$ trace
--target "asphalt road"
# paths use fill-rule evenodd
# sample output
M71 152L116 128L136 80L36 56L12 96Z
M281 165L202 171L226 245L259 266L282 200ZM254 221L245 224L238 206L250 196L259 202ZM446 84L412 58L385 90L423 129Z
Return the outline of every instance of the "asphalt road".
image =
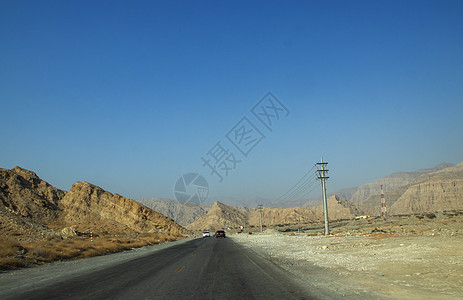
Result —
M89 272L51 284L31 290L23 291L15 290L13 294L1 295L5 299L318 299L316 292L311 293L293 278L291 274L251 251L247 250L235 243L229 238L219 238L212 237L192 240L166 248L151 254L98 270Z

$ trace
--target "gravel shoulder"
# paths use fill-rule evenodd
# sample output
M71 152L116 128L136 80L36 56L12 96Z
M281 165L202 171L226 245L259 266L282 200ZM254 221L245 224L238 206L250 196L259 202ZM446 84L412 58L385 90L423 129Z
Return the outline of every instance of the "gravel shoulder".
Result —
M450 223L448 218L443 217L439 220L391 219L380 224L363 223L368 227L359 226L354 229L348 226L334 230L336 234L329 236L309 236L313 233L290 234L269 230L263 233L230 235L235 241L274 262L303 280L309 281L316 286L331 289L335 292L347 295L357 295L364 299L463 299L463 234L461 218L453 219ZM377 228L378 225L382 226L385 230Z

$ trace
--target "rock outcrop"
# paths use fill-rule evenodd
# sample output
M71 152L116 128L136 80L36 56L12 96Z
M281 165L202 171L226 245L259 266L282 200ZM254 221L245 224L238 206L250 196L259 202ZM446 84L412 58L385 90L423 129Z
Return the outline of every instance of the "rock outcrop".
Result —
M276 226L298 224L314 222L319 220L320 216L317 215L312 208L308 207L275 208L266 208L264 207L262 211L262 220L263 226ZM249 213L249 225L257 227L260 226L260 212L257 210Z
M247 216L245 211L239 210L235 208L231 207L220 202L216 201L212 206L208 213L200 217L194 222L186 227L191 230L214 230L230 228L236 228L245 224Z
M347 200L334 195L327 199L328 213L329 220L334 220L351 219L355 217L363 214L363 212L358 206L358 205ZM323 204L313 207L311 207L317 217L323 218Z
M10 170L6 169L0 169L0 199L1 203L6 209L14 214L29 218L34 222L45 223L56 221L59 215L58 204L60 200L64 197L65 192L52 186L38 177L34 172L18 167L16 167Z
M92 228L96 228L101 231L106 232L118 232L122 233L135 232L143 232L156 231L173 234L178 234L184 232L183 228L168 218L131 199L123 197L117 194L113 194L104 190L99 187L89 183L80 181L72 185L70 190L60 202L60 206L63 211L63 219L68 224L75 224L80 231L84 231Z
M240 226L255 227L260 227L260 213L257 209L248 210L241 208L231 207L219 202L215 202L210 211L193 223L187 226L188 229L195 230L210 230L232 228L239 228ZM271 208L264 207L262 210L262 220L263 226L279 226L311 223L323 220L323 204L312 207ZM328 201L329 218L332 220L339 219L351 219L362 213L356 205L346 200L333 195Z
M75 226L80 232L93 231L112 234L127 233L158 232L177 235L187 231L172 220L133 200L106 191L94 185L84 182L78 182L74 184L69 192L63 191L52 186L38 177L35 173L16 166L12 170L0 169L0 234L5 235L11 235L15 236L24 235L36 236L59 235L63 228Z
M61 234L63 228L70 227L79 232L93 231L103 234L158 232L176 235L186 233L186 229L176 223L171 219L134 200L110 193L95 185L81 181L74 184L68 192L56 188L39 178L35 173L16 166L12 170L0 169L0 235L19 235L23 234L44 236ZM380 185L383 184L389 214L410 214L463 209L463 163L456 166L441 164L434 168L405 173L396 173L347 192L354 201L350 201L335 195L328 199L329 220L349 219L362 214L380 215ZM255 226L260 226L260 212L242 207L232 207L216 201L212 207L186 205L173 201L154 201L150 202L158 205L158 209L164 207L170 217L174 217L185 225L194 220L187 228L194 230L210 230ZM316 206L281 208L264 208L262 212L263 225L270 226L291 225L323 221L323 207L320 200Z
M381 192L380 186L383 185L383 189L385 193L394 192L388 196L391 205L401 196L397 192L400 187L407 186L420 176L442 170L452 166L452 164L442 163L432 168L419 170L411 172L398 172L366 184L359 186L356 191L349 200L360 205L367 213L371 213L371 207L377 208L377 200Z
M435 172L421 176L414 181L389 209L390 214L405 214L459 210L463 209L463 162L457 165Z

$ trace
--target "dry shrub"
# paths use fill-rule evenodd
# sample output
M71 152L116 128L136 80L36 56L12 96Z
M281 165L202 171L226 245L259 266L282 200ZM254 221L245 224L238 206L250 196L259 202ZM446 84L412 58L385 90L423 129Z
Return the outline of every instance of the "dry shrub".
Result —
M426 217L430 219L435 219L436 217L437 216L433 213L430 213L426 214Z
M50 241L41 242L33 243L25 245L28 250L29 248L28 257L32 258L42 262L48 262L68 259L82 257L88 257L81 254L88 249L91 245L90 239L84 238L86 239L75 237L77 238L63 240L57 239Z
M5 270L18 268L26 266L22 260L22 254L26 251L20 244L14 241L8 240L0 240L0 270Z
M20 268L25 267L28 265L22 259L14 257L1 257L0 260L0 270L8 270Z
M115 237L113 236L100 236L93 239L93 244L89 237L75 237L67 239L62 239L59 237L50 237L38 242L25 243L22 245L16 242L4 240L0 240L0 269L7 269L23 267L28 264L41 264L56 261L77 258L85 258L113 253L162 242L171 241L175 240L176 236L155 233L151 234L128 235Z
M17 255L21 247L17 242L9 240L0 240L0 258Z

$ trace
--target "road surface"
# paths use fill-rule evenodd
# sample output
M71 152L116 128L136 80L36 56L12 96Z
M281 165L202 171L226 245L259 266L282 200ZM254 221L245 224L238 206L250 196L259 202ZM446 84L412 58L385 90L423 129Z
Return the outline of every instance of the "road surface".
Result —
M57 276L52 280L43 280L44 284L37 284L33 287L9 289L6 293L1 294L1 299L311 299L328 298L317 291L309 291L289 273L251 251L243 248L228 238L219 238L211 237L189 240L140 257L95 270L88 270L70 278L65 276ZM39 276L46 278L47 272L45 267L43 273Z

